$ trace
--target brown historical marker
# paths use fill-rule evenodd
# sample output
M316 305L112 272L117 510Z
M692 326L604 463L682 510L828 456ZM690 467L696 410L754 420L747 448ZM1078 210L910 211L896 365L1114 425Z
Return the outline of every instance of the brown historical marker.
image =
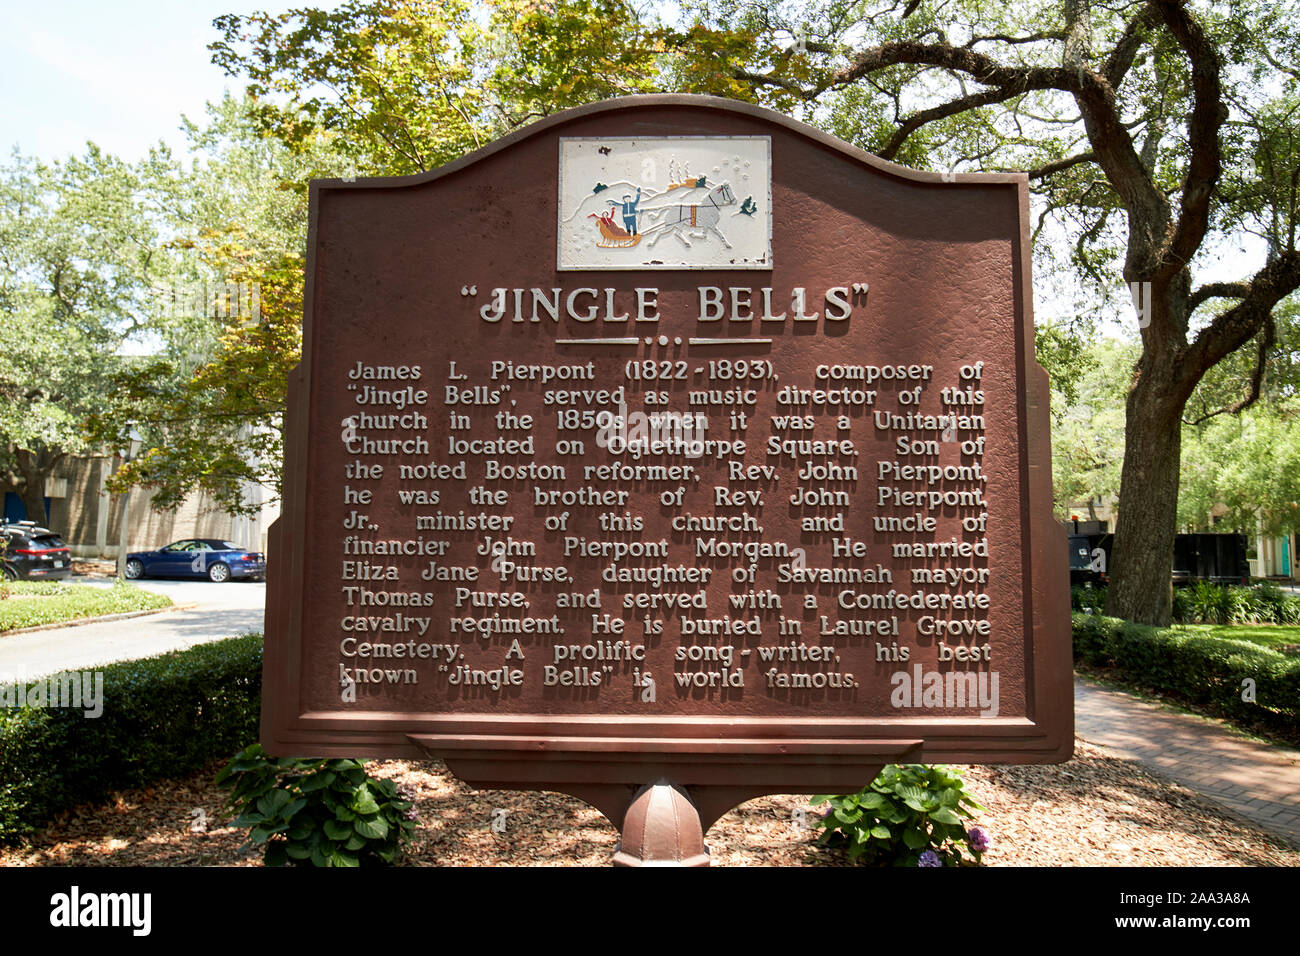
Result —
M559 790L590 801L625 831L620 861L703 858L702 832L733 805L766 792L855 792L887 762L1061 762L1072 754L1073 716L1065 547L1052 516L1047 377L1033 357L1027 179L1022 175L930 175L892 165L785 117L741 103L655 95L564 111L431 173L411 177L313 182L302 362L290 380L284 515L272 531L262 738L272 754L441 758L475 786Z

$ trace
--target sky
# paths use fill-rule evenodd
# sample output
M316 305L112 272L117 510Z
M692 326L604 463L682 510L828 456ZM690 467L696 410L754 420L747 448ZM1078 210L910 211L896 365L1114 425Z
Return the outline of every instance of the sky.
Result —
M0 0L0 143L7 157L14 149L49 160L83 152L87 139L131 162L142 157L160 138L183 154L186 140L180 130L182 113L201 123L206 101L220 101L224 88L238 94L244 85L211 64L207 44L219 38L211 23L217 15L265 10L278 11L306 4L262 0L44 0L37 3ZM327 8L339 6L337 0L314 0L310 5Z

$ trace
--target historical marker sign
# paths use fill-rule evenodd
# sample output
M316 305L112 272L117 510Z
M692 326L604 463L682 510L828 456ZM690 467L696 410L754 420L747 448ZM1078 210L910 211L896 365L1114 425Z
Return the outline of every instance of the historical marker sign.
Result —
M663 777L689 790L707 824L736 802L762 792L857 789L886 761L1052 762L1072 753L1072 697L1064 547L1052 518L1046 376L1033 360L1026 179L1022 175L938 176L895 167L784 117L746 105L695 97L645 97L563 112L428 175L313 184L303 360L291 381L285 514L273 532L263 742L275 754L442 757L471 783L564 790L587 798L619 822L635 787Z

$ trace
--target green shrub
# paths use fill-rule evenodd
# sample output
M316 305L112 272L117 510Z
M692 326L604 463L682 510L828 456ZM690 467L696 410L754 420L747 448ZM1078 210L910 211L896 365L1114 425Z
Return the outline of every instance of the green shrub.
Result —
M1288 595L1272 583L1265 582L1250 588L1232 586L1226 587L1208 582L1198 582L1190 587L1174 587L1171 618L1174 623L1183 624L1201 623L1215 625L1261 623L1300 624L1300 596ZM1071 605L1074 612L1103 613L1107 589L1073 586L1071 590Z
M1104 608L1106 596L1106 589L1078 586L1072 586L1071 591L1071 600L1073 611L1090 611L1099 612Z
M885 866L957 866L966 863L963 850L971 856L968 865L977 864L988 845L986 835L977 828L967 829L962 820L974 817L970 809L984 809L969 796L959 773L948 768L921 765L887 765L869 786L852 795L813 796L812 805L830 802L830 808L819 825L826 829L817 842L847 851L849 857L863 863Z
M238 754L216 779L219 785L233 790L226 807L236 816L235 826L250 828L250 842L265 847L264 860L267 865L355 866L394 863L402 841L415 828L413 805L392 781L368 776L361 761L346 759L271 758L259 745L254 744Z
M1259 614L1259 621L1265 623L1288 623L1284 619L1287 594L1274 584L1267 582L1256 585L1251 591Z
M103 797L114 791L198 770L215 758L227 756L257 737L260 714L262 635L252 634L147 659L110 665L95 670L103 674L103 711L99 717L88 717L82 708L0 707L0 840L11 840L35 830L57 812Z
M1201 582L1192 586L1190 598L1192 614L1192 620L1209 624L1230 624L1232 601L1225 589L1209 582Z
M1300 733L1300 661L1258 644L1211 634L1156 628L1098 615L1073 615L1074 659L1092 667L1113 668L1122 678L1174 694L1194 705L1249 725L1264 726L1291 738ZM1255 692L1243 699L1243 690L1248 679Z

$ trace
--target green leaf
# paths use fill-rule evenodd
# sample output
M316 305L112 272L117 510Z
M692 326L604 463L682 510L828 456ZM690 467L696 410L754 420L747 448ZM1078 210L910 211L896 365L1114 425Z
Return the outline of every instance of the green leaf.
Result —
M905 784L897 787L895 791L899 798L905 801L914 801L918 803L923 803L925 798L925 793L921 788L914 785Z
M892 839L892 833L888 827L882 825L878 825L870 829L870 836L876 839L884 840L888 840Z
M334 773L326 771L314 774L305 779L300 787L301 792L308 793L330 786L336 777Z
M929 842L929 838L926 833L921 830L909 827L903 833L903 841L910 849L919 850L926 846Z
M363 816L379 812L379 806L366 784L362 783L358 787L354 797L349 806L351 810Z
M377 815L373 817L357 819L352 825L358 834L369 839L383 839L387 837L390 828L387 822Z
M286 834L287 837L290 842L307 840L315 830L315 821L307 817L301 817L295 821Z
M325 833L331 840L342 841L349 839L352 835L352 825L334 820L325 820L323 828Z
M932 819L941 823L956 826L960 826L960 818L950 809L946 807L942 807L930 815Z
M269 817L279 815L283 809L293 802L292 796L286 791L282 789L275 789L257 801L257 808Z

